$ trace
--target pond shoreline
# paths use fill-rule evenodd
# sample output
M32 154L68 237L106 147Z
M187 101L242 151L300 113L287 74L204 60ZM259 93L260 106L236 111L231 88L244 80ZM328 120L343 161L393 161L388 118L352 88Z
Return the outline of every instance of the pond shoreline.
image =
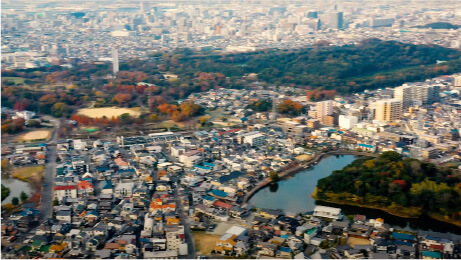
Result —
M323 153L318 154L309 160L296 165L292 168L284 170L279 173L279 181L285 180L287 178L293 176L298 173L309 168L314 165L311 164L316 164L322 160L322 159L332 155L354 155L361 156L378 157L378 154L366 153L367 152L349 151L345 150L343 151L334 151ZM267 178L256 184L256 186L245 195L241 203L242 206L248 203L252 196L262 189L268 186L271 182L269 178Z

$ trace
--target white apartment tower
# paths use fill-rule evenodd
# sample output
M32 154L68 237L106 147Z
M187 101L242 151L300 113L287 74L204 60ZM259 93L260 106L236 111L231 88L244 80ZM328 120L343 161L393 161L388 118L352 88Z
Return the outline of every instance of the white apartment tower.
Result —
M392 99L387 99L385 100L380 100L375 103L375 120L387 122L392 122L401 118L402 110L402 103L400 100Z
M113 74L116 75L119 70L119 64L118 49L114 48L112 50L112 64Z

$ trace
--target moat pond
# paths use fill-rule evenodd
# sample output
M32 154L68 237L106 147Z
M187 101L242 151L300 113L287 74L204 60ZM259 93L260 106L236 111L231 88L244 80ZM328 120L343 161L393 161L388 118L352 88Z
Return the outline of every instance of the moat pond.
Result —
M343 205L332 204L314 200L310 195L313 193L319 179L329 176L333 171L342 169L356 159L357 157L353 155L336 155L323 158L318 164L303 171L285 180L278 182L278 187L267 187L259 191L247 202L255 207L262 208L280 209L286 212L301 213L312 211L316 205L323 205L341 208L344 215L364 214L368 218L383 218L386 223L401 229L414 230L420 229L446 233L449 232L456 234L461 235L461 228L450 224L432 219L424 216L417 219L410 219L398 217L379 210Z
M33 192L32 186L27 182L22 181L18 179L10 177L11 176L6 176L6 174L1 174L1 184L2 184L7 187L10 188L10 193L8 197L0 203L3 205L11 202L13 197L21 198L20 197L20 195L23 190L27 195L31 196Z

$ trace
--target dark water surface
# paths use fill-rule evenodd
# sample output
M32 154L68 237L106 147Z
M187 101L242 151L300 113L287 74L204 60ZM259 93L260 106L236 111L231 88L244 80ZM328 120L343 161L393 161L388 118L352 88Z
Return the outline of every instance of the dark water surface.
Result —
M279 182L277 187L267 187L259 191L250 199L248 203L256 207L261 208L281 209L287 212L291 212L296 213L312 211L317 204L341 208L345 215L363 214L368 218L376 218L380 217L384 219L385 223L404 229L414 230L421 229L447 233L448 232L461 235L461 228L423 216L417 219L408 219L395 216L379 210L363 208L351 206L333 204L316 201L310 197L316 187L318 180L328 176L334 171L342 169L356 159L357 157L353 155L337 155L328 157L323 159L315 166L298 173L294 176L288 179Z

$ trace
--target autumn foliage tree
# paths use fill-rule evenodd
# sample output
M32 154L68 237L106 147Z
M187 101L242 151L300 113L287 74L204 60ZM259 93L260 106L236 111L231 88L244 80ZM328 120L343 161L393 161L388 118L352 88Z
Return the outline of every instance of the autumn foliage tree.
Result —
M25 120L22 118L18 118L11 120L7 120L3 121L1 127L2 133L6 133L4 132L11 134L21 132L24 128L25 124Z
M130 94L117 94L113 97L112 102L116 102L120 104L122 104L131 100L132 99L132 95Z
M185 101L187 102L184 102L178 106L173 104L167 104L165 103L158 106L157 109L162 113L170 116L173 121L177 122L183 121L191 117L196 116L202 113L204 109L200 106L190 101Z
M188 101L189 102L185 102L181 103L180 108L181 112L184 116L189 117L197 115L200 112L201 108L200 106L192 102Z
M287 99L280 103L277 108L278 108L278 111L283 114L295 115L299 115L302 111L302 105L297 102Z
M314 89L316 90L307 91L306 96L309 101L318 101L330 99L333 99L337 92L335 91L337 90L322 90Z

